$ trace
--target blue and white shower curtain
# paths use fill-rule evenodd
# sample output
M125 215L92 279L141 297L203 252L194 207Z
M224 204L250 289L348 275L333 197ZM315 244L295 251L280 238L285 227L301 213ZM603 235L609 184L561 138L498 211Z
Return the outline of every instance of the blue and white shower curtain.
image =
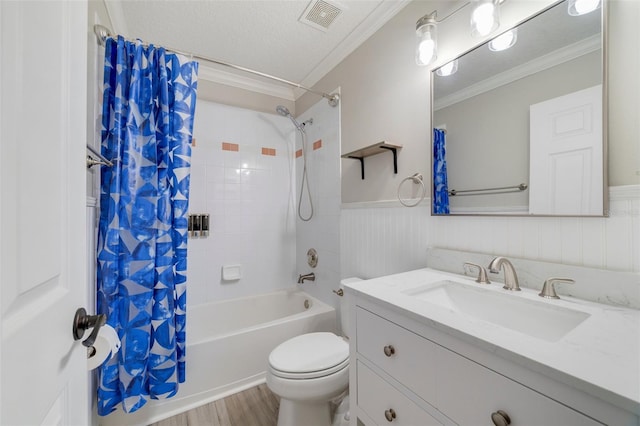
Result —
M435 214L450 214L449 203L449 198L447 176L447 171L445 141L445 131L440 129L433 129L434 134L433 153L433 179L434 191L433 210Z
M100 368L98 394L98 415L110 414L120 403L125 412L134 412L150 399L168 398L176 394L179 382L185 381L186 268L187 264L187 233L191 146L196 97L198 63L153 46L145 46L140 42L130 42L119 37L106 41L102 127L102 153L106 158L115 159L113 168L102 167L98 249L97 296L98 312L108 314L107 323L116 329L122 344L120 351Z

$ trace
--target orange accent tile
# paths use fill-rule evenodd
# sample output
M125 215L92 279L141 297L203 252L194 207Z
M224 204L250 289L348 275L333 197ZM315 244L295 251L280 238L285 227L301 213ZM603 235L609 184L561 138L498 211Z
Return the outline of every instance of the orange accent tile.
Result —
M235 151L235 152L239 151L239 145L237 144L225 142L223 142L222 145L222 150L229 151Z
M194 137L193 136L192 141L191 143L192 147L196 147L196 138Z
M295 158L298 158L302 156L302 150L300 149L296 151L295 154Z
M313 143L313 150L316 150L322 147L322 140L319 140Z
M272 149L274 148L270 149L271 155L276 156L276 149Z
M277 155L276 154L276 150L272 148L270 148L262 147L262 155L273 156Z

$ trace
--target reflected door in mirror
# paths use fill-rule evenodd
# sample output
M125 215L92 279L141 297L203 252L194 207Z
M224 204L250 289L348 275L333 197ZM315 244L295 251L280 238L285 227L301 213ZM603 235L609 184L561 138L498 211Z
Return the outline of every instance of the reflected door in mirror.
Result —
M603 210L603 183L602 114L602 85L592 87L530 106L530 162L531 160L529 210L530 214L547 215L601 215Z

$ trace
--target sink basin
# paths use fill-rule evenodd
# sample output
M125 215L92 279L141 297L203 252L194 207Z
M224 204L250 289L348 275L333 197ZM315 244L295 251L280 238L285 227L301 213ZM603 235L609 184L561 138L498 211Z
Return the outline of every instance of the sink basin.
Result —
M426 302L475 319L487 322L538 338L553 342L560 339L588 318L591 314L550 304L499 293L480 288L476 288L451 281L445 280L417 289L409 290L404 293Z

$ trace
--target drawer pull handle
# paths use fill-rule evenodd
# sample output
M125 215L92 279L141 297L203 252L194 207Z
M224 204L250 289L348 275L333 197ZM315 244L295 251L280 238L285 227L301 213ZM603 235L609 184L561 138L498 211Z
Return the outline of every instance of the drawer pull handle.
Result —
M396 413L394 409L387 409L389 410L385 410L385 417L388 422L392 422L396 417Z
M492 412L491 417L492 421L495 426L506 426L511 424L511 421L509 415L505 412L501 410L496 411L498 412Z
M390 357L395 354L395 349L393 345L386 345L388 346L384 346L383 350L385 355L388 357Z

